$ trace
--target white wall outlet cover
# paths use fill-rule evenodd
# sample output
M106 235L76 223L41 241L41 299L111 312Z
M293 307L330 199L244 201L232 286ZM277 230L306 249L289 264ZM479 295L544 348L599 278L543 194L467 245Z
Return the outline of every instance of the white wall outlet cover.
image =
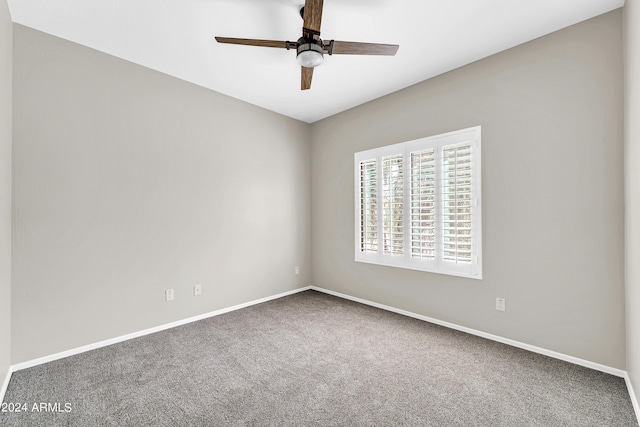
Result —
M506 300L503 298L496 298L496 310L501 311L506 311Z
M202 291L202 286L201 284L198 284L194 285L194 296L198 296L201 295Z
M295 266L294 270L296 275L298 275L300 271L299 266Z
M170 289L165 291L165 299L166 301L170 301L174 300L174 290L172 289Z

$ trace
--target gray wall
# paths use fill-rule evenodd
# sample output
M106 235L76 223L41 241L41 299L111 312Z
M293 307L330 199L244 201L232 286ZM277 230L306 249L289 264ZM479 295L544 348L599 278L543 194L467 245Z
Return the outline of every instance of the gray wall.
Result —
M625 244L627 339L627 370L637 398L640 398L640 262L640 199L640 88L640 6L637 0L627 0L624 7L625 69L625 203L626 207L625 220L626 246Z
M84 47L15 24L14 28L13 279L13 333L12 364L309 285L310 281L310 130L308 125ZM175 288L176 301L164 302L164 289ZM192 286L197 283L203 284L203 296L192 297ZM295 265L301 266L301 275L294 275Z
M312 131L312 285L355 296L621 369L625 369L625 329L623 267L623 109L622 12L617 10L514 48L313 124ZM354 262L353 153L358 151L468 127L482 124L483 176L483 231L484 281L474 280ZM495 311L495 297L506 297L507 312Z
M11 153L12 81L12 26L6 0L0 0L0 387L2 386L10 365L11 337Z

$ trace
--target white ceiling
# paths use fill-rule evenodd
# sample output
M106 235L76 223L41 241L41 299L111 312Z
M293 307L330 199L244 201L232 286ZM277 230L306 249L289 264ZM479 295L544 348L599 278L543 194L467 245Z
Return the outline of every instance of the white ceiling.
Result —
M298 12L305 0L7 0L14 22L78 43L306 122L313 122L490 55L562 28L620 7L624 4L622 0L324 0L322 39L400 44L396 57L354 56L340 55L326 56L323 64L315 69L311 90L300 91L300 70L295 60L295 51L279 49L217 44L214 36L296 41L301 34L302 20Z

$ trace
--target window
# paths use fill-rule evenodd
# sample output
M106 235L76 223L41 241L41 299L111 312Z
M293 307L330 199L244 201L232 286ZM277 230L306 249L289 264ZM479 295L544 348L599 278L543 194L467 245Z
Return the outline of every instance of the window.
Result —
M355 153L355 204L356 222L355 261L482 279L481 186L481 130L480 126L463 130Z

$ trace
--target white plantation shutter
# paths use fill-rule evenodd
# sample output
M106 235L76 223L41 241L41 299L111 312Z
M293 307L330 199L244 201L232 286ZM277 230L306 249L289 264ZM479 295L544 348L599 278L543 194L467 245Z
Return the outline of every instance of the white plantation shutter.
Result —
M356 261L476 278L482 279L481 184L481 127L477 127L455 132L355 153L356 187Z
M377 220L377 163L374 158L369 160L360 162L359 167L359 175L360 213L360 229L359 248L362 253L377 253L378 244L377 227L378 229Z
M403 154L382 157L383 185L382 190L383 212L383 253L395 256L403 254L404 245L403 208L404 203L403 196Z
M436 187L435 170L435 150L432 148L410 153L411 163L410 218L411 258L435 260L436 231L435 210L435 191Z
M443 248L443 258L448 261L461 262L471 262L471 240L472 236L471 215L471 143L466 143L449 145L442 148L442 179L441 183L442 195Z

